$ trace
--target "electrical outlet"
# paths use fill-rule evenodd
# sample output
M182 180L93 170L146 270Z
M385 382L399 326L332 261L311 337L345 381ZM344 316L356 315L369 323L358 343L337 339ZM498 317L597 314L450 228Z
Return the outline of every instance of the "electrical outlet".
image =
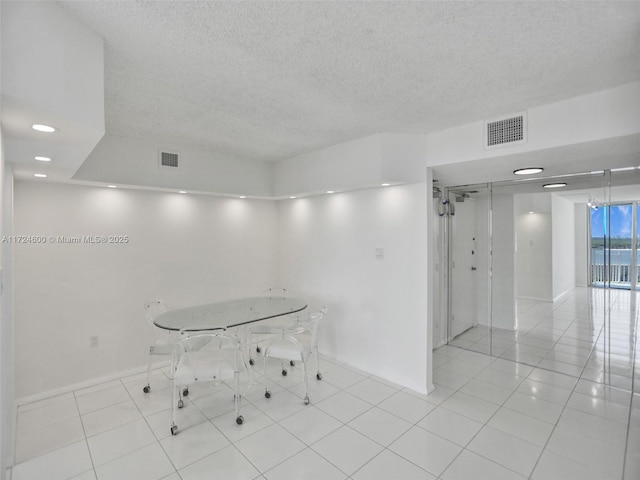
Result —
M90 347L94 348L99 346L98 340L98 336L91 336L89 337L90 343Z

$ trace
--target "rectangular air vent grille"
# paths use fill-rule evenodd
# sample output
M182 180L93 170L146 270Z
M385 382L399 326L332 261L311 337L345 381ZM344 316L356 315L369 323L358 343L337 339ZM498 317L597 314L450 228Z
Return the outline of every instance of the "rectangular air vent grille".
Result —
M179 168L179 156L177 153L164 151L160 151L160 166L163 167L175 168Z
M504 146L526 143L527 137L526 112L514 114L506 118L485 122L484 141L485 139L484 147L489 149Z
M161 152L161 166L168 167L177 167L179 166L178 159L178 155L175 153L165 152Z
M520 141L524 140L524 126L523 115L493 122L487 124L487 146L491 146Z

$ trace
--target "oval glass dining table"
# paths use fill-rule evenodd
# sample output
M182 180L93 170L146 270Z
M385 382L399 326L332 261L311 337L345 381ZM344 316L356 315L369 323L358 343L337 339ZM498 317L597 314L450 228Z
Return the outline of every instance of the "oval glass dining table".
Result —
M229 336L225 331L237 327L237 332L232 335L236 342L237 348L233 366L235 383L234 396L236 423L241 424L245 421L239 413L240 400L244 395L240 390L240 385L238 363L238 352L250 379L247 389L256 384L253 373L247 362L242 350L246 347L246 337L248 326L254 323L273 319L304 310L308 306L304 300L288 297L264 296L244 298L193 306L170 310L159 315L152 321L157 327L168 330L177 331L188 336L190 332L195 332L196 337L201 336L200 332L221 331L220 335ZM174 394L172 400L172 417L171 434L175 435L178 430L175 419L175 407L181 408L183 401L179 393L179 401L176 397L176 379L178 368L174 362L172 371L175 367L174 382ZM198 375L193 380L197 381Z
M152 321L157 327L168 330L188 332L189 331L224 330L235 327L245 326L253 323L271 319L301 311L308 307L304 300L290 297L265 297L251 297L199 305L170 310L159 315Z

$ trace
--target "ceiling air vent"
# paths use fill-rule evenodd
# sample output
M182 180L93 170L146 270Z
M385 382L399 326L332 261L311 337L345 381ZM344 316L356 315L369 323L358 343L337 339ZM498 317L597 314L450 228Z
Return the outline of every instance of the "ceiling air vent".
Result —
M165 168L170 168L177 169L180 167L179 158L179 154L176 152L172 152L164 150L159 150L159 166Z
M489 149L520 144L527 142L526 116L525 112L506 118L485 122L484 135L485 142L484 145L485 149Z

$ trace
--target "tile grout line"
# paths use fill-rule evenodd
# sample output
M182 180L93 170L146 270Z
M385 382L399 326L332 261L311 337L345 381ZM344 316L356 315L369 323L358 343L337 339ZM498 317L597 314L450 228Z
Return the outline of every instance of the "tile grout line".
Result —
M78 416L81 424L84 437L84 441L86 446L89 457L94 475L97 478L96 466L89 444L84 423L82 420L82 416L80 412L80 409L78 404L76 392L72 391L75 405L78 412Z
M444 474L458 458L462 453L468 450L470 452L481 457L486 460L505 469L520 475L519 472L515 472L515 471L497 462L473 451L467 448L470 443L475 439L484 428L484 427L488 427L488 424L491 420L498 412L502 408L509 408L503 406L516 391L518 387L516 387L509 396L489 418L475 434L471 438L462 448L461 450L442 471L437 478L440 478L442 474ZM513 363L519 364L521 362L516 362L512 360L506 359L499 357L493 357L489 355L478 352L474 352L485 356L489 358L497 358L490 363L467 382L464 384L448 397L449 398L458 392L462 393L466 393L461 391L461 389L483 372L491 367L492 364L499 358L505 361L509 361ZM448 409L446 407L442 407L444 409L462 416L471 420L478 421L476 420ZM484 382L490 385L494 385L489 382ZM473 395L467 394L476 398L480 398ZM492 401L487 403L493 403ZM436 435L436 433L430 432ZM521 377L524 378L529 378L527 377ZM461 348L460 346L456 348ZM439 438L444 438L443 436Z

